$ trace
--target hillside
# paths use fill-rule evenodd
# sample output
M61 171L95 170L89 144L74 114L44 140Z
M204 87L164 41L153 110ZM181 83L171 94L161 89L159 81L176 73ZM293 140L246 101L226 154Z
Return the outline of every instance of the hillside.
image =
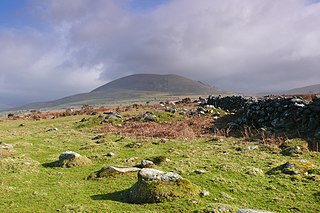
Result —
M95 89L88 93L78 94L47 102L40 102L28 104L18 108L10 109L11 111L33 109L49 109L56 108L77 107L84 104L95 105L116 104L132 102L155 100L166 100L177 96L200 95L219 94L224 93L222 90L209 86L200 82L176 75L167 75L145 74L137 74L121 78L110 82Z
M108 91L112 89L123 89L137 91L150 91L165 92L173 95L188 94L207 94L214 93L221 90L214 88L210 86L197 81L192 80L181 76L175 75L167 75L145 74L137 74L121 78L106 84L92 91L93 93L95 92Z
M317 85L312 85L304 87L296 88L283 92L286 94L313 94L320 93L320 84L315 84Z

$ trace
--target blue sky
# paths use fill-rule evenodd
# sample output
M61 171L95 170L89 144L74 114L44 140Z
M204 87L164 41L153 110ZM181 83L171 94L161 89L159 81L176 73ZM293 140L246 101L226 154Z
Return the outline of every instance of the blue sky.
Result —
M127 75L140 73L177 74L228 90L242 92L258 92L282 90L320 83L319 69L320 65L320 0L163 0L0 0L0 105L20 105L30 102L51 100L78 93L87 92L110 81Z
M25 13L24 9L26 5L27 1L28 0L1 0L0 3L0 25L2 26L13 27L17 27L22 25L25 24L23 17Z

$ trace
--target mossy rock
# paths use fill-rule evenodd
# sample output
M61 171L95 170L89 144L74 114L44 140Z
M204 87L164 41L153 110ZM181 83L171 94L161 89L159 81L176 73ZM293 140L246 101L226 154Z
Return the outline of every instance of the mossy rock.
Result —
M282 150L283 149L280 153L286 156L297 156L302 154L306 152L309 152L308 146L308 142L304 140L297 139L293 139L291 140L286 140L282 146Z
M59 160L58 162L58 166L65 168L78 167L89 165L93 164L92 163L92 161L88 158L85 156L77 156L77 157L69 159Z
M277 174L281 172L285 174L294 175L303 175L301 176L307 175L313 173L315 173L315 165L310 162L311 161L303 160L291 160L287 162L286 163L274 168L267 173L270 174Z
M188 180L183 178L179 175L175 173L170 172L165 174L164 172L158 170L152 169L142 169L138 174L138 182L132 186L128 194L128 201L131 203L157 203L165 201L169 201L178 198L191 198L198 197L200 192L199 187L193 184Z

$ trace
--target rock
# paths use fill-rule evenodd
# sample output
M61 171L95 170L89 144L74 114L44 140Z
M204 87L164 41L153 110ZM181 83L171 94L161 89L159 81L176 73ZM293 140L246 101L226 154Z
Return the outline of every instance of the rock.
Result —
M139 157L132 157L126 160L127 163L131 163L135 162L138 158Z
M250 209L240 209L236 212L239 213L275 213L273 212L260 210Z
M194 173L199 174L203 174L207 172L204 170L195 170Z
M93 173L87 178L90 179L101 178L110 177L115 177L119 175L123 175L129 173L135 172L141 170L141 169L136 167L122 168L111 166L107 167L104 167L100 169L100 170Z
M263 176L264 174L263 170L262 170L258 168L251 167L251 169L250 167L246 173L247 174L255 176Z
M175 198L188 198L188 197L192 198L199 195L200 189L189 181L183 178L179 175L173 172L165 173L159 170L148 168L139 171L138 175L138 179L137 183L132 186L129 191L128 196L128 201L132 203L155 203L162 202L166 200L171 200Z
M98 140L103 138L105 136L103 135L96 135L96 136L91 139L94 140Z
M314 166L311 162L304 160L291 160L281 166L282 168L282 172L286 174L293 175L307 175L314 167Z
M90 120L86 118L82 118L79 122L86 122Z
M112 153L114 152L110 152L106 154L106 156L111 157L112 157L116 154Z
M166 107L165 111L171 113L175 113L176 111L176 109L174 108Z
M154 162L153 162L149 160L142 160L139 166L141 168L151 168L155 165Z
M144 114L142 117L143 121L150 122L156 122L157 120L157 119L156 115L152 115Z
M81 155L75 152L71 151L65 151L67 152L62 152L64 153L60 154L59 159L59 161L62 161L68 159L73 159L81 156Z
M60 166L64 168L75 167L83 166L88 165L89 165L92 163L91 160L84 156L82 156L79 154L75 152L71 151L67 151L61 154L60 154L58 162L58 166Z
M14 147L10 144L7 144L3 142L0 142L0 151L1 149L4 150L12 150L13 148Z
M105 119L113 119L117 120L118 119L122 119L122 116L116 113L110 112L106 112L103 114L107 114L106 115Z
M200 192L200 196L202 197L209 196L210 195L209 191L205 190L204 190Z

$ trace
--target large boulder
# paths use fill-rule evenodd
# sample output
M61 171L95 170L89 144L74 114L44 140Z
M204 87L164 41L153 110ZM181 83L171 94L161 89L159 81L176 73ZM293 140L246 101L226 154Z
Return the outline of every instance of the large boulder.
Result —
M171 200L175 198L188 197L192 197L199 196L200 191L198 187L193 184L189 181L183 178L179 174L172 172L166 173L162 171L150 168L145 168L140 170L138 174L138 182L132 186L132 187L129 191L128 197L128 201L132 203L156 203L161 202L167 200Z

